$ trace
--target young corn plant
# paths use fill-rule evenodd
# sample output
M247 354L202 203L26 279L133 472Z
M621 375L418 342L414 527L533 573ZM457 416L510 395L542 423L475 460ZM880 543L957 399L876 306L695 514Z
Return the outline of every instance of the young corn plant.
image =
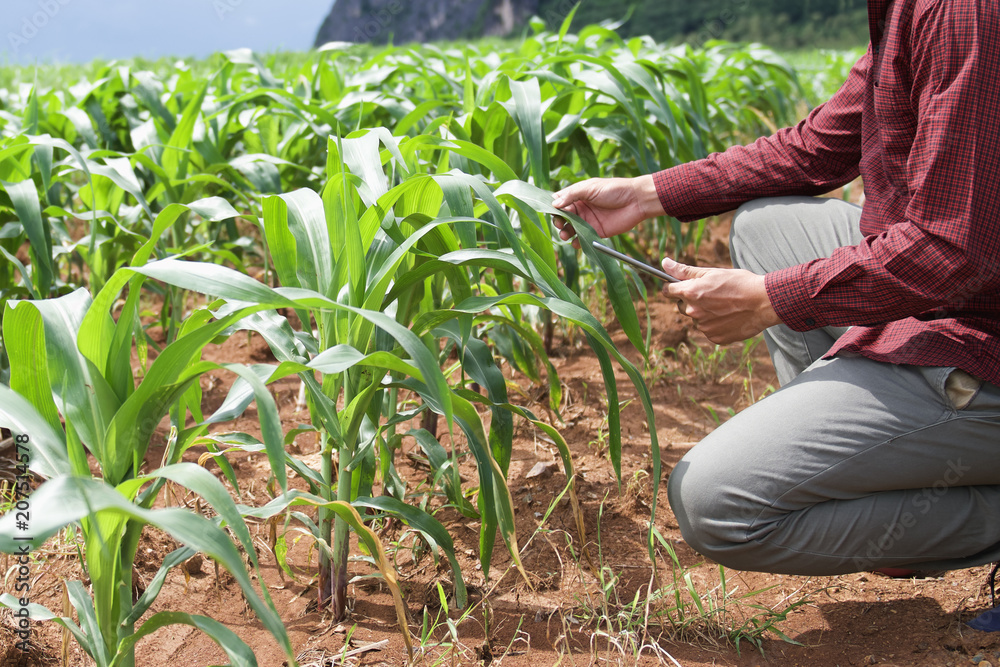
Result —
M184 323L178 340L164 348L136 386L130 365L134 335L140 328L138 305L144 277L123 269L95 299L82 288L64 297L42 301L7 302L3 319L5 342L11 363L11 387L0 387L0 423L31 440L31 470L47 480L32 496L31 535L22 536L12 511L0 519L0 551L13 554L26 536L31 548L38 548L49 537L69 525L78 525L84 540L83 561L92 584L90 596L78 581L69 585L69 594L81 624L35 607L34 618L52 620L69 628L83 649L100 667L132 666L136 640L168 624L189 624L206 633L226 652L233 664L256 665L252 652L233 633L214 620L201 616L162 611L135 627L156 598L168 570L198 551L209 555L232 573L252 610L293 660L290 642L265 587L259 596L227 529L235 535L254 569L258 566L249 531L229 493L213 475L197 465L180 463L176 437L167 447L165 467L146 473L144 461L155 427L205 372L222 370L234 373L249 383L261 415L268 452L283 488L285 483L280 424L272 397L253 372L242 366L199 361L202 348L253 309L244 309L214 322L204 313L197 313ZM133 570L141 532L149 524L170 533L183 547L167 557L156 583L139 599L133 599ZM216 522L182 509L151 509L167 479L194 492L219 514ZM127 283L129 289L120 318L114 322L110 310ZM9 607L18 603L7 594L0 603ZM91 473L91 460L99 467Z

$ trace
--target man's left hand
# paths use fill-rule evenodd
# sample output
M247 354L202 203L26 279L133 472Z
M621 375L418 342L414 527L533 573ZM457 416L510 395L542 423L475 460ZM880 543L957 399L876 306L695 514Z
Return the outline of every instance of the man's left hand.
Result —
M691 318L697 328L716 344L726 344L751 338L769 327L781 323L770 302L765 289L764 277L745 270L733 269L690 267L667 258L662 261L663 270L681 281L677 283L668 283L663 291L670 298L679 300L678 306L681 313Z

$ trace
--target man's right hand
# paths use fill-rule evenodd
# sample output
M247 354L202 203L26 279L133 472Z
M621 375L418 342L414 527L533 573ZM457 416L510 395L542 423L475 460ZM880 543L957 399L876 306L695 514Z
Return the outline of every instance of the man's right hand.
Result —
M633 178L590 179L570 186L556 193L553 202L554 207L573 213L587 221L601 236L606 238L628 231L643 221L664 214L651 175ZM554 222L563 240L571 240L575 235L575 229L562 218L555 218ZM578 241L574 239L574 245L579 247Z

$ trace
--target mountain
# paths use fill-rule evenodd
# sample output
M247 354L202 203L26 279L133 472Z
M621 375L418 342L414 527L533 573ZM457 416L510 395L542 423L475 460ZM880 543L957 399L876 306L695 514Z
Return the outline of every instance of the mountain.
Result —
M616 21L630 17L617 31L625 38L646 34L665 42L685 41L700 44L712 38L745 42L758 41L779 48L839 47L864 45L867 41L867 0L702 0L695 2L680 0L582 0L573 25L574 29L609 19ZM550 29L557 30L578 0L337 0L315 39L317 45L332 41L387 43L423 42L518 34L533 14L542 17Z

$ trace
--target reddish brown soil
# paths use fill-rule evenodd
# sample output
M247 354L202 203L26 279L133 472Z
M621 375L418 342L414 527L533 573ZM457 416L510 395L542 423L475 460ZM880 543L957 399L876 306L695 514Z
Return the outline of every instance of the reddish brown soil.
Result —
M565 387L561 431L570 445L580 477L578 491L587 526L586 548L608 584L605 596L592 568L584 559L567 497L557 503L545 524L539 522L567 484L561 466L548 478L525 479L535 463L558 461L557 450L526 422L517 425L509 482L515 504L521 554L533 588L518 576L502 543L495 550L489 582L477 567L478 524L446 509L436 513L454 537L473 607L470 617L456 622L458 645L452 649L444 620L423 644L420 664L587 665L593 664L768 665L928 665L999 664L1000 636L974 632L963 623L990 605L985 583L988 567L950 573L930 580L893 580L870 574L810 578L725 571L730 596L716 626L695 622L683 631L650 620L646 636L623 632L643 626L641 612L631 624L622 620L634 598L646 601L653 573L645 544L651 497L650 434L637 399L623 409L622 487L618 486L607 455L604 392L597 363L578 331L563 331L553 359ZM740 361L743 345L732 346L715 366L704 360L714 346L689 331L671 303L658 294L651 299L653 370L647 374L656 408L656 426L664 467L655 526L674 548L696 589L720 604L719 569L684 545L665 498L665 481L673 464L721 420L763 396L777 383L763 344L751 350L752 378ZM333 623L316 611L311 583L317 557L305 536L291 548L289 559L298 575L295 581L283 580L267 546L267 526L252 524L261 555L263 583L268 586L303 665L326 665L343 651L349 633L351 649L387 639L388 645L348 660L353 665L402 665L407 657L388 592L376 579L352 584L353 611L346 623ZM207 562L188 581L180 569L173 570L153 610L180 610L209 615L228 625L255 649L261 667L279 667L286 658L245 606L233 579ZM428 553L414 549L415 539L397 524L381 527L380 537L395 560L417 643L425 613L433 619L440 611L435 583L452 586L446 560L436 567ZM201 667L225 662L224 656L206 637L186 628L163 630L138 644L138 666ZM61 605L61 579L80 576L74 548L53 544L36 565L32 599L57 611ZM797 644L785 642L774 632L764 632L760 651L745 638L738 650L717 631L799 603L776 627ZM268 466L263 456L231 455L245 503L264 504ZM206 359L258 363L272 359L262 340L241 334L206 352ZM138 572L147 581L174 544L166 535L148 529L139 553ZM308 418L294 410L298 381L291 378L272 387L287 431ZM699 262L725 265L725 224L712 229ZM541 389L504 367L506 375L526 390L520 401L551 420ZM429 473L408 455L415 447L409 440L398 465L412 493ZM207 411L220 405L233 378L220 375L203 378ZM41 626L36 641L58 657L60 636L56 628ZM653 588L673 585L673 572L661 549ZM253 405L241 419L218 430L257 431ZM0 633L0 665L18 664L6 631ZM312 436L300 436L292 452L307 459L316 452ZM618 373L622 401L636 398L624 373ZM69 665L87 665L80 650L71 644ZM474 484L474 466L465 456L461 474ZM164 430L148 464L156 466L162 453ZM487 604L494 620L487 638L482 613ZM631 350L623 334L608 324L622 350ZM352 570L361 576L373 570L356 562ZM665 604L654 600L648 607L653 616ZM165 502L175 505L185 500L167 495ZM195 449L186 458L195 462L202 451ZM764 591L742 601L735 599L753 591ZM24 664L46 664L38 657ZM643 367L633 350L627 354ZM289 543L303 534L291 532Z

